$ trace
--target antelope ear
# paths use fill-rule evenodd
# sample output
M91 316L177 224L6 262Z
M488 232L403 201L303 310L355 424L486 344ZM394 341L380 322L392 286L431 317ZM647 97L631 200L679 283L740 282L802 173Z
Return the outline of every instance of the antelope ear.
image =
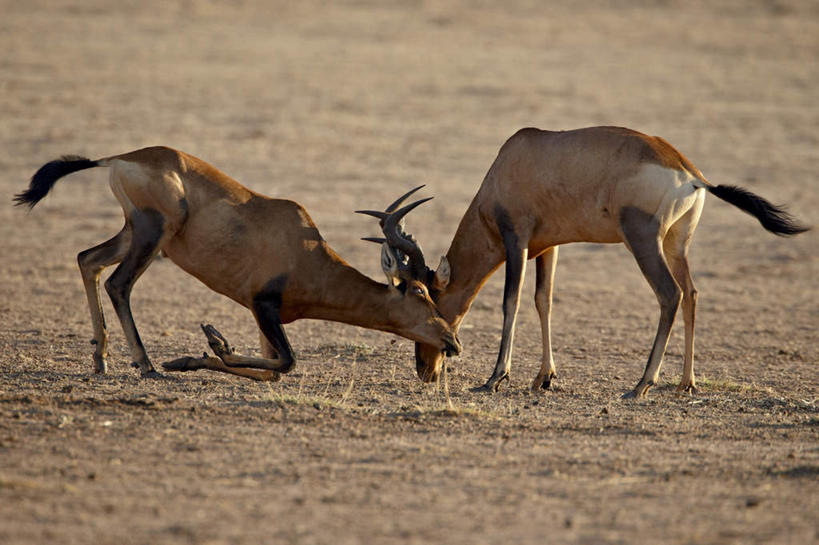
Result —
M438 290L444 290L449 283L451 271L449 262L445 256L442 256L440 263L435 273L433 281L433 287Z
M387 282L390 287L395 287L400 281L398 274L398 261L393 251L387 242L382 243L381 260L382 270L387 278Z

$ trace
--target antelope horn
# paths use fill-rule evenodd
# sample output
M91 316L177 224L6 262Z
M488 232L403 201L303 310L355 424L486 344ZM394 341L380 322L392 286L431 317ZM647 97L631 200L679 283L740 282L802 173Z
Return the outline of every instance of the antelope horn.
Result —
M417 191L426 186L423 184L409 191L397 199L390 205L385 209L385 212L391 213L408 197Z
M391 225L397 226L406 214L421 204L433 199L435 197L428 197L414 202L388 214L384 220L385 224L384 227Z
M409 259L410 272L414 278L421 278L426 271L426 266L422 251L419 245L411 238L403 235L400 229L400 224L404 216L418 206L432 199L434 197L429 197L417 201L389 214L384 220L382 226L382 230L390 246L403 252Z
M397 199L386 208L384 212L372 210L357 210L354 212L374 217L380 220L380 224L383 228L385 221L389 214L394 212L397 207L408 197L425 186L425 183L409 191ZM405 215L408 210L401 215Z
M356 210L355 213L372 216L380 220L383 222L389 215L388 213L379 211L371 210Z
M410 234L404 233L403 224L403 219L411 211L418 206L432 199L433 197L424 198L407 205L397 210L396 209L405 199L425 186L421 185L404 194L387 207L386 211L366 210L356 210L355 212L377 218L386 238L372 237L364 237L362 240L383 244L385 242L392 248L404 254L409 263L401 268L408 269L413 278L422 278L427 269L421 248Z

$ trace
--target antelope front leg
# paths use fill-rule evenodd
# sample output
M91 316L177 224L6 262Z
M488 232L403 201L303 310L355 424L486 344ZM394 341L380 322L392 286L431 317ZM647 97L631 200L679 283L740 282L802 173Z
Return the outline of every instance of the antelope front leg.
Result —
M535 301L541 324L543 350L542 355L542 364L539 372L533 382L531 389L536 392L541 389L546 390L550 387L552 380L556 378L556 371L551 346L550 323L554 275L558 256L558 247L553 247L536 258L536 282Z
M276 381L280 374L271 368L281 366L277 358L258 358L237 354L222 334L211 325L201 325L203 331L207 337L209 346L222 362L224 362L229 368L244 369L256 369L269 371L277 376Z
M281 378L279 373L266 368L259 369L251 367L239 367L228 365L228 361L234 365L238 364L251 365L256 364L268 367L275 362L264 358L255 358L236 354L234 350L223 335L211 325L203 325L201 326L211 348L217 357L209 356L205 353L201 358L187 357L180 358L161 364L166 371L181 372L192 371L206 369L230 374L259 381L277 381Z
M496 392L501 382L509 377L516 320L528 253L527 248L518 248L516 237L508 237L513 240L507 241L507 258L503 305L503 327L501 343L495 368L493 373L486 384L472 391Z
M221 372L259 381L263 381L274 382L280 380L280 374L273 371L242 368L237 368L226 366L221 359L203 354L202 358L187 357L179 358L162 364L163 369L170 372L180 372L193 371L204 369Z

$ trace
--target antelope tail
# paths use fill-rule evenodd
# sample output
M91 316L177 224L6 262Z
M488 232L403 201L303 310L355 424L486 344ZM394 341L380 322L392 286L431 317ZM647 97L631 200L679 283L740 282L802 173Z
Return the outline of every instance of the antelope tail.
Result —
M60 178L77 171L95 167L101 165L99 161L93 161L84 157L72 155L65 155L59 159L46 163L33 175L28 189L14 196L15 206L26 205L31 209L48 194L54 185Z
M755 217L766 230L780 236L792 236L809 230L810 228L799 224L782 206L777 206L748 190L737 186L729 185L712 185L705 182L701 182L694 185L704 188L717 197L735 206L741 210Z

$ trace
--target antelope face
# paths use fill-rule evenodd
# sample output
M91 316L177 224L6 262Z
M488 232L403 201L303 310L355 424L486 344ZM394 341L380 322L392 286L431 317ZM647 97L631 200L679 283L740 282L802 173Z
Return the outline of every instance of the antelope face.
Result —
M395 300L389 311L393 322L400 324L398 333L419 343L433 347L438 354L455 355L460 354L462 347L453 328L444 320L435 304L432 300L426 287L422 282L413 280L403 282L397 286L393 286Z
M454 328L444 318L430 295L429 289L442 290L448 281L450 267L444 258L428 290L426 283L430 275L420 247L412 235L404 230L403 219L410 211L433 197L422 199L398 209L405 199L424 186L419 186L400 197L383 211L361 210L357 212L378 218L385 238L368 237L363 239L382 244L381 263L390 291L396 299L389 307L390 320L395 326L394 332L416 341L416 355L421 345L434 363L422 365L417 364L418 375L425 383L437 380L443 355L459 355L462 349ZM443 276L447 280L441 283Z
M441 373L444 356L452 356L453 354L439 348L432 343L417 342L415 347L416 370L420 379L426 383L437 381ZM428 270L426 277L428 286L424 284L431 294L431 300L436 304L449 284L451 271L449 263L446 257L442 257L439 266L435 272ZM457 337L456 327L450 326L453 330Z
M420 380L426 383L436 382L440 375L442 368L445 353L434 345L418 342L415 345L416 371Z

